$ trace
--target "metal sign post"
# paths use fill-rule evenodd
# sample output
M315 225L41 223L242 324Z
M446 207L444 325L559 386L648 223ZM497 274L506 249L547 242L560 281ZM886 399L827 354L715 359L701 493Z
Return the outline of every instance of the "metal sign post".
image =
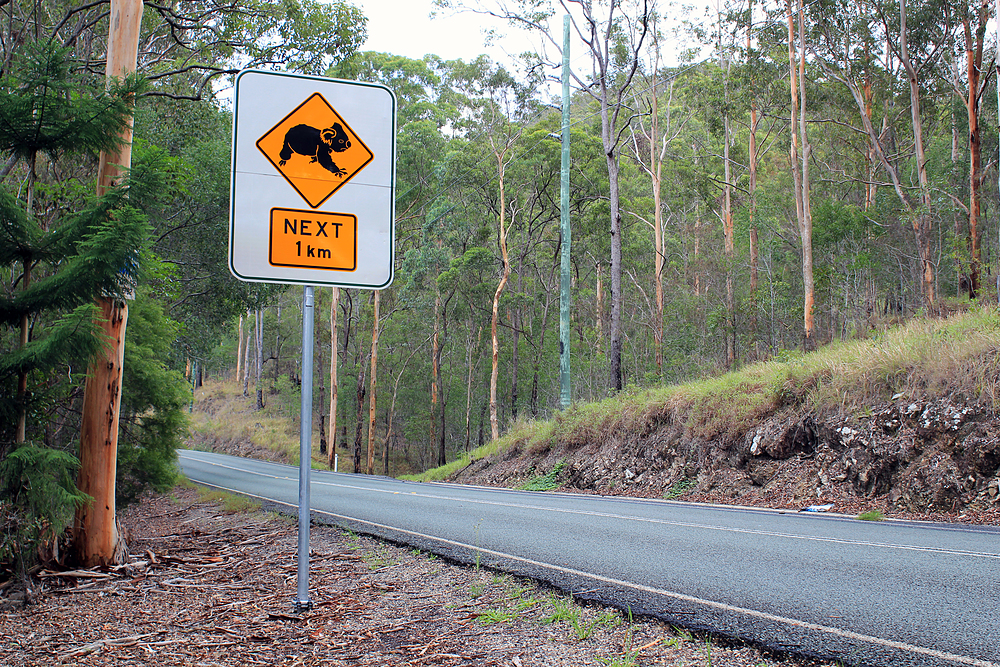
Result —
M309 598L308 585L309 573L310 517L311 513L310 494L312 411L314 325L314 287L305 285L303 295L302 375L300 415L300 467L299 471L298 550L297 594L294 604L295 610L299 612L311 609L312 603Z
M293 604L297 613L313 607L308 594L314 325L314 284L382 290L392 282L394 263L395 97L386 86L282 73L245 70L236 77L233 133L229 262L231 271L239 280L304 285L300 443L297 594Z

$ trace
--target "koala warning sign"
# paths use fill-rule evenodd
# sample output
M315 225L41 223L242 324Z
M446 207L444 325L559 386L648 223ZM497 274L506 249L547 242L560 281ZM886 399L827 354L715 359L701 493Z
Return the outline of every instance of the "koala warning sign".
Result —
M375 158L372 152L319 92L310 96L256 142L257 147L311 207L317 208Z
M392 283L394 259L395 97L389 89L381 85L244 69L235 80L230 217L230 270L239 280L381 289Z

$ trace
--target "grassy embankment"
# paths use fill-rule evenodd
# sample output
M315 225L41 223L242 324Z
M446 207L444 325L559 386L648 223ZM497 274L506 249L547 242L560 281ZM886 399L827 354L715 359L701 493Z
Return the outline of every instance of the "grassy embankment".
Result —
M1000 315L995 308L986 307L940 319L916 319L904 325L875 333L866 339L832 344L810 354L789 353L785 359L752 364L735 372L678 385L628 389L615 396L599 402L574 405L546 420L518 420L501 438L465 454L446 465L409 478L423 481L444 480L474 461L517 447L540 455L556 445L577 445L601 440L612 432L640 432L669 413L680 419L691 436L711 439L740 437L750 427L780 408L788 407L820 416L836 413L864 414L876 405L900 396L914 399L950 395L995 411L1000 401Z
M254 396L244 397L242 393L242 383L223 379L214 379L196 390L193 410L190 420L190 437L187 444L194 449L210 450L213 446L230 453L256 454L260 457L297 465L299 460L298 404L290 405L298 396L298 392L287 391L266 397L265 409L258 411L253 409Z

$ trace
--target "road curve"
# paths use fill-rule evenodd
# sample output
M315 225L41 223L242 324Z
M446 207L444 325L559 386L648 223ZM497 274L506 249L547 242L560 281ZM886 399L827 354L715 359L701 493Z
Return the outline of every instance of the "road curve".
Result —
M313 470L311 488L313 518L404 543L463 562L473 562L542 580L575 594L677 624L745 639L771 648L859 665L962 665L1000 667L1000 528L915 522L862 522L848 517L573 494L537 493L446 484L427 484ZM181 468L191 481L287 505L297 506L297 469L280 464L182 449L179 453Z

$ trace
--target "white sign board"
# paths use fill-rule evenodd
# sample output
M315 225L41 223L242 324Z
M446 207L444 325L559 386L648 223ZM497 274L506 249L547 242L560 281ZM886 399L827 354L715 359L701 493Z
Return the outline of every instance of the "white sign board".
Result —
M330 285L374 289L386 288L393 279L394 247L395 126L396 101L392 91L380 85L291 74L246 70L237 74L235 88L230 215L230 270L239 280L296 284Z

